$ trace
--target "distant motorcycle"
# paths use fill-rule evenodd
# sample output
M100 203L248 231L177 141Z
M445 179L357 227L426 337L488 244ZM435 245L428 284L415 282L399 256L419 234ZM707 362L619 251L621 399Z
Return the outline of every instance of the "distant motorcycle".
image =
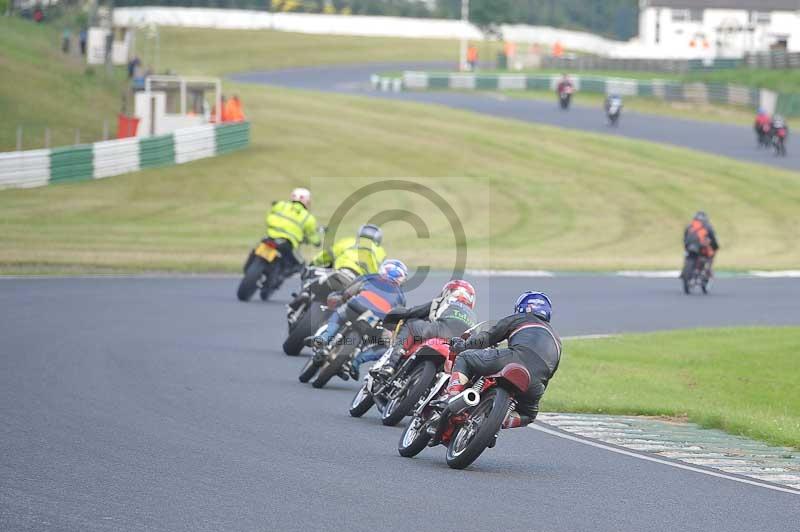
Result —
M772 143L776 156L786 156L786 139L788 135L788 130L784 127L774 129L776 130L772 132Z
M529 371L520 364L513 363L506 366L498 373L484 377L472 377L464 392L451 399L446 399L446 388L449 377L445 372L441 374L429 393L417 406L399 441L398 451L401 456L414 457L427 446L431 447L441 444L447 447L446 460L449 467L462 470L476 460L485 449L494 447L503 422L507 414L514 409L517 403L516 397L526 391L530 384L531 377ZM456 355L451 354L452 361Z
M566 86L559 90L558 94L559 98L559 105L562 110L567 110L571 103L572 96L574 92L574 88L571 86Z
M692 253L686 252L684 267L680 277L682 281L684 293L688 295L695 288L700 288L703 294L707 294L710 281L713 275L711 267L711 258L699 253Z
M442 371L449 357L449 338L431 338L411 346L403 356L396 371L389 377L371 373L367 375L362 386L353 398L349 412L352 417L360 417L375 404L381 414L381 420L384 425L394 426L410 413L434 383L438 374ZM385 361L398 346L392 344L380 361ZM397 327L397 331L402 326L402 322Z
M769 148L772 143L772 138L770 124L756 124L755 129L757 136L757 142L759 148Z
M280 239L264 238L249 254L243 269L244 275L237 290L237 296L240 301L248 301L258 290L262 300L266 301L275 290L279 288L285 277L295 272L284 272L281 263L281 253L279 249L285 241Z
M620 118L623 106L622 100L619 98L612 98L607 101L606 106L606 115L610 126L615 127L617 126Z
M322 388L335 376L339 376L345 380L349 379L348 371L349 365L355 357L371 343L373 339L379 337L382 330L380 317L368 309L354 320L345 322L329 344L331 348L326 352L318 350L305 364L299 376L300 382L304 383L308 382L316 375L311 385L315 388ZM317 329L317 335L322 333L326 324Z

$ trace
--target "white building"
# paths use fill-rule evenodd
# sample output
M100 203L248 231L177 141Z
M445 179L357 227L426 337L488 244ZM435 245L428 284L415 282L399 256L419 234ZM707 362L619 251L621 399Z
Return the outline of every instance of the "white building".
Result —
M771 50L783 50L800 53L800 0L640 0L639 43L648 49L658 49L663 56L704 58L709 57L739 57L749 52L763 52Z

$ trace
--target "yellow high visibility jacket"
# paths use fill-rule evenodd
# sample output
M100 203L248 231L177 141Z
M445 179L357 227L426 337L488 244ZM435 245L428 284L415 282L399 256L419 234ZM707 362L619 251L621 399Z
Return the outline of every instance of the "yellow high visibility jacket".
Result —
M320 236L317 231L317 220L300 202L286 201L280 201L273 204L266 216L267 236L271 238L280 238L288 240L296 249L303 241L315 245L320 245Z
M313 265L338 269L347 268L359 275L364 275L378 272L378 268L386 257L384 248L376 244L372 240L365 238L348 237L336 241L331 249L322 251L312 261Z

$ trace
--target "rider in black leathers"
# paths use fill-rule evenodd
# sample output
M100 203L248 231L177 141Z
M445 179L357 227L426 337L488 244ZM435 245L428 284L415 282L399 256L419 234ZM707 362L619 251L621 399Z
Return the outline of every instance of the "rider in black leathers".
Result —
M549 324L550 314L550 302L546 295L536 292L526 292L517 300L516 313L501 320L489 330L476 334L465 341L457 337L451 340L453 350L460 353L455 362L447 394L452 397L462 392L471 376L497 374L509 363L517 363L526 367L531 374L531 383L526 392L518 397L516 412L512 412L504 421L503 428L524 426L532 422L538 414L539 402L545 391L549 381L558 369L561 353L561 340ZM502 349L488 347L508 339L508 348Z

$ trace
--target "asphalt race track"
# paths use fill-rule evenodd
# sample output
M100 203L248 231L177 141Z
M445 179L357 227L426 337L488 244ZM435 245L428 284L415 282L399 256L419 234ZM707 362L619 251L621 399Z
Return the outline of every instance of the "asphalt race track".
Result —
M374 412L353 420L346 412L356 384L337 380L321 391L299 383L296 378L304 359L287 357L281 352L288 287L269 303L239 303L234 296L237 278L76 278L68 279L0 279L0 530L305 531L441 530L598 531L788 531L800 524L800 497L624 456L529 429L504 431L496 448L488 451L467 471L448 470L442 448L428 449L415 459L400 458L395 448L402 429L383 427ZM607 276L542 278L477 278L480 318L503 316L520 289L537 288L551 292L555 305L554 325L564 335L674 328L695 325L798 324L798 281L782 279L719 278L710 296L682 296L677 279L636 279ZM436 276L410 295L413 304L429 298L444 280ZM551 386L568 385L556 376ZM750 312L739 312L743 300Z
M689 120L624 111L618 128L610 128L606 123L604 112L601 108L581 105L579 92L575 98L575 103L567 113L559 109L554 94L552 102L526 99L498 98L486 93L438 91L397 93L373 91L369 88L370 75L383 72L394 72L405 70L446 69L449 65L440 63L388 64L325 66L237 74L231 77L236 81L269 84L295 88L360 94L393 99L438 104L500 117L540 123L567 128L614 135L680 146L749 162L772 165L793 170L800 170L800 157L792 150L793 142L789 140L787 158L777 158L769 152L757 148L753 131L750 127Z

